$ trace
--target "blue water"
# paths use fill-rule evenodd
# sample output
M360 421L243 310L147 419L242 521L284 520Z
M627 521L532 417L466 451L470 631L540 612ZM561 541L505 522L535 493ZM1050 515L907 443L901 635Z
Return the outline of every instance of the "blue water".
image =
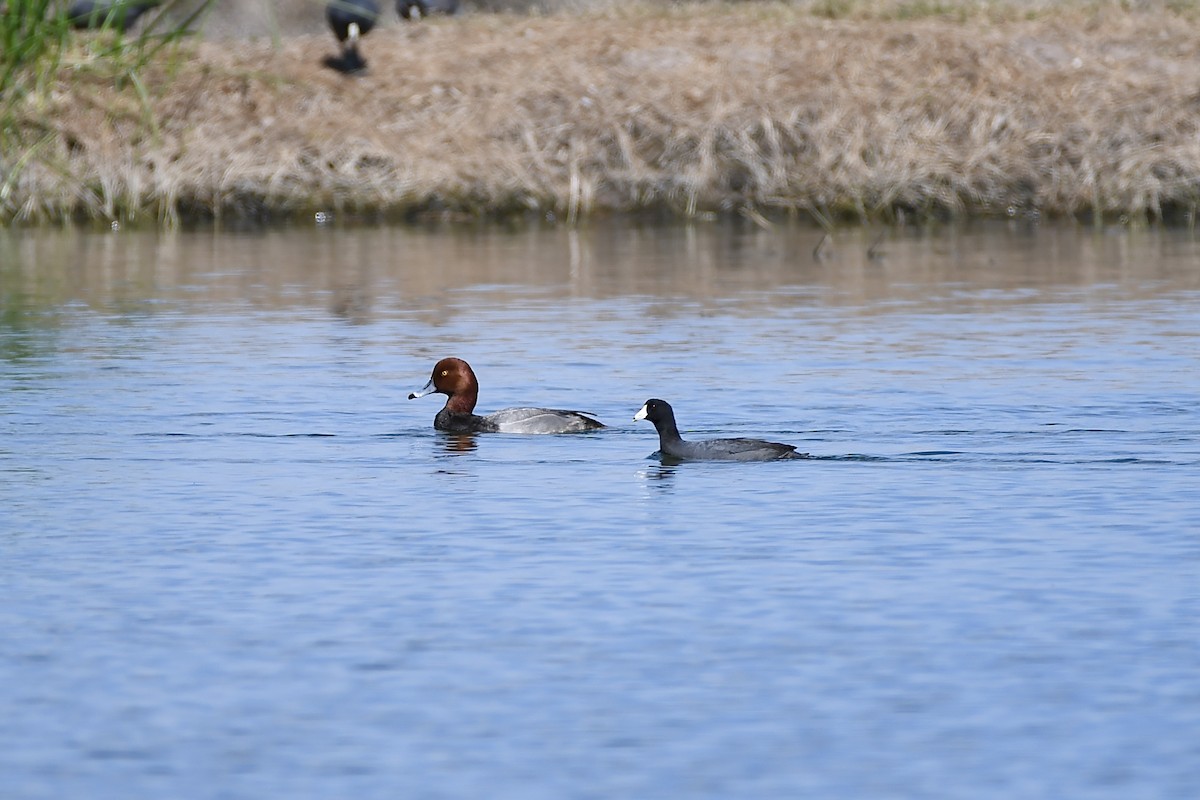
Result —
M844 231L815 259L815 232L715 224L676 229L604 227L579 233L330 228L221 234L0 233L0 795L7 798L1023 798L1186 798L1200 783L1200 242L1187 232L995 227L934 232L893 230L868 258L875 231ZM610 429L561 437L439 435L430 427L441 398L405 399L442 355L469 359L482 381L480 411L531 403L595 411ZM749 435L797 444L814 458L796 462L661 464L652 427L630 418L651 395L673 402L685 437Z

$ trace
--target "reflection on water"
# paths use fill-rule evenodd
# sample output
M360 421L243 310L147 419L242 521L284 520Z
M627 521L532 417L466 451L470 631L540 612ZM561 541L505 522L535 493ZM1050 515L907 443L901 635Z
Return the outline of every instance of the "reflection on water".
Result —
M575 230L297 228L254 232L90 233L71 230L0 230L0 742L5 797L684 797L1183 798L1195 793L1200 662L1196 642L1200 445L1200 245L1188 231L990 225L953 230L840 231L813 256L822 234L804 227L709 224L667 229L610 224ZM593 410L610 427L586 436L443 435L431 427L437 407L405 400L444 355L467 357L481 380L480 412L528 404ZM780 463L661 463L654 429L631 419L649 396L671 400L691 437L748 436L795 443L813 458Z
M449 454L468 453L478 450L478 435L474 433L444 433L439 436L439 440L445 453Z
M643 478L649 485L653 486L656 484L668 484L674 476L679 464L663 463L653 466L644 468L639 471L639 476ZM651 457L657 457L657 455Z
M746 313L781 304L859 306L875 314L899 308L953 306L959 309L1050 300L1083 289L1101 294L1117 290L1126 298L1197 290L1196 241L1190 232L1171 230L1099 230L1070 227L1033 228L1000 224L935 232L888 231L877 245L874 232L859 228L837 233L816 258L812 251L824 234L806 227L767 231L727 223L666 229L614 226L578 230L458 231L451 234L408 228L356 229L325 228L269 230L256 233L172 232L117 233L47 230L0 232L5 324L12 330L54 323L55 310L75 302L105 313L135 315L232 305L268 309L309 308L358 325L393 314L419 314L431 325L455 315L480 291L500 300L509 291L514 302L648 297L651 315L690 315L697 312Z

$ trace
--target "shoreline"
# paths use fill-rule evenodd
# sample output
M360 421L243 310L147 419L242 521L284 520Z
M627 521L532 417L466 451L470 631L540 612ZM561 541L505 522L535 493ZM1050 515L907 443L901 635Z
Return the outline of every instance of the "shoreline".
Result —
M20 143L10 135L0 162L0 217L9 224L83 219L170 225L214 219L297 220L321 212L381 219L551 217L570 223L589 217L646 213L683 219L725 213L761 219L800 214L828 227L839 221L956 220L1007 216L1192 222L1200 197L1200 27L1167 9L1071 8L1006 19L983 15L829 19L789 5L703 5L660 8L646 6L534 16L476 14L379 29L363 42L369 72L349 79L319 65L335 49L329 34L287 37L281 43L190 40L163 54L122 87L82 43L68 51L50 91L28 96L14 111Z

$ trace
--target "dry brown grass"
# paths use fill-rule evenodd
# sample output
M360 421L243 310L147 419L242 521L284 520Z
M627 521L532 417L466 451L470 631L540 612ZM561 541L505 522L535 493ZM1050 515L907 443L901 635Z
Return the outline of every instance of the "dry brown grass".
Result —
M1192 213L1200 195L1200 28L1161 6L1143 10L1091 5L1031 14L850 14L834 19L810 12L815 6L746 4L661 8L633 6L533 17L479 14L378 30L364 42L370 73L347 79L318 66L334 44L327 34L289 37L277 49L268 42L197 41L185 57L144 76L147 100L68 64L56 91L22 110L28 148L3 153L2 212L9 218L93 217L178 219L192 215L259 214L278 216L331 208L392 215L439 209L478 215L536 210L569 218L599 212L667 209L674 212L802 210L823 221L848 215L886 219L896 215L1100 214L1160 218Z

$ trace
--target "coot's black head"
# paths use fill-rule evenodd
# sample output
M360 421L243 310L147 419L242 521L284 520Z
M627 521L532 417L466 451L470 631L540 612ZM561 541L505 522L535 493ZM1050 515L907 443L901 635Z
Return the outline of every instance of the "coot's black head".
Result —
M434 15L453 15L457 13L460 5L459 0L396 0L396 9L399 16L405 20L416 21Z
M646 419L657 425L659 421L674 420L673 408L664 400L652 398L646 401L642 408L638 411L634 418L636 420Z
M326 15L329 26L339 41L343 42L366 35L377 23L380 13L378 0L331 0L326 9Z
M396 5L397 12L400 17L407 20L418 20L429 15L430 8L427 0L397 0Z

